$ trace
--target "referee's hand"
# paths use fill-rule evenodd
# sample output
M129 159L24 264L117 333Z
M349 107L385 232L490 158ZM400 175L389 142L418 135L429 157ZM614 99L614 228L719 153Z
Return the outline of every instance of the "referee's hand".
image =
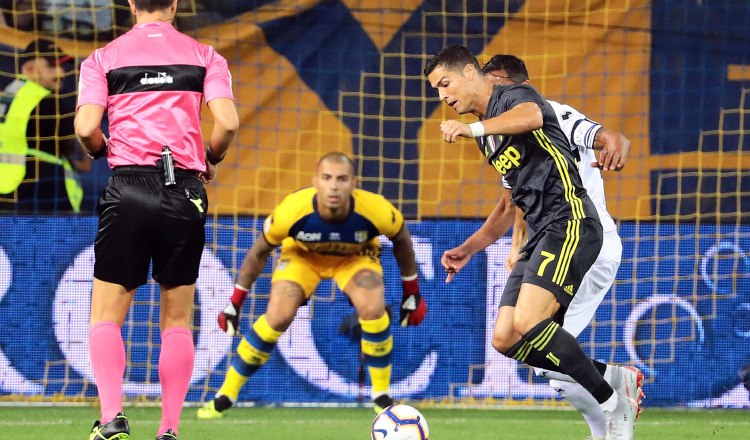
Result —
M206 184L215 179L217 171L217 165L213 165L207 162L206 163L206 171L200 174L200 178L203 183Z

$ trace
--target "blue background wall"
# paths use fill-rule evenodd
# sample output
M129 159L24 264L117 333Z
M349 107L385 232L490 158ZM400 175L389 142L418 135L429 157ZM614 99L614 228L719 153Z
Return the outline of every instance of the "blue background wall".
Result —
M670 302L655 303L643 313L634 328L634 348L647 372L647 405L685 405L697 400L717 397L741 384L737 371L750 364L750 259L745 254L750 248L750 226L685 226L625 223L620 227L625 249L616 287L598 310L594 332L587 330L580 339L602 361L634 362L624 342L625 326L634 309L663 296L681 298L693 311ZM33 383L41 384L47 375L43 394L95 395L94 387L85 388L79 374L61 362L66 357L55 335L52 308L61 278L74 259L94 242L97 219L89 217L8 217L0 217L0 249L4 254L0 277L8 287L0 301L0 349L8 359L8 365L0 364L0 393L10 393L10 367ZM438 354L437 365L426 389L411 398L437 398L449 395L449 383L482 382L483 375L468 377L469 365L483 363L486 355L485 326L487 321L487 257L481 252L450 285L444 285L439 260L443 251L458 244L482 223L478 221L434 220L409 224L413 234L431 245L429 260L435 274L422 273L421 288L429 304L428 319L418 328L393 327L395 337L394 383L409 376L432 350ZM359 347L338 333L339 322L353 310L343 295L337 294L333 302L317 301L311 325L314 345L331 370L356 385ZM350 401L355 399L323 390L293 371L277 352L265 367L253 378L240 397L267 402L294 401ZM130 381L157 382L156 370L139 364L158 357L158 333L131 332L126 324L125 333L131 335ZM217 228L217 258L231 270L233 258L242 258L253 237L248 233L235 235L232 228ZM388 246L384 248L383 259L386 276L387 301L396 309L401 295L396 266ZM201 400L221 383L227 360L219 361L208 380L193 384L188 399ZM150 288L139 289L131 316L134 323L146 323L155 310L148 304ZM235 225L231 219L219 219L221 226L240 226L244 232L260 225L248 218ZM321 297L330 297L331 285L323 282L318 292ZM260 279L257 292L268 292L268 278ZM732 404L749 406L747 395ZM213 239L214 224L208 224L209 239ZM229 293L220 293L218 299L223 303ZM255 306L262 310L266 307L262 300ZM691 318L691 313L701 316L700 322ZM196 323L200 318L200 308L196 309ZM72 378L63 382L66 373Z

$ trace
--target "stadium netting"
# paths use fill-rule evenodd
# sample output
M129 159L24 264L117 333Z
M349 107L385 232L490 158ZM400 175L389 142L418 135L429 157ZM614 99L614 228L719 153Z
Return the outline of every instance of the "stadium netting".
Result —
M647 406L749 406L750 323L750 158L748 151L750 54L746 28L750 4L713 5L709 2L626 0L595 1L449 0L224 1L181 0L175 26L200 41L214 46L228 59L241 123L239 136L208 189L210 216L196 302L194 327L197 355L188 401L203 401L214 396L239 341L222 334L214 321L230 295L235 274L267 215L288 193L310 184L317 158L334 149L353 155L361 187L384 195L405 213L414 236L423 293L431 309L425 324L416 328L394 327L394 397L448 404L560 405L554 391L526 367L495 352L490 344L499 298L508 275L503 264L509 248L508 235L482 253L449 285L445 284L439 257L475 231L498 201L500 179L470 139L449 145L440 140L439 122L457 116L441 103L421 73L427 60L447 44L466 44L483 64L495 53L511 53L525 59L533 86L549 99L571 105L595 121L627 135L633 146L624 170L604 173L609 211L617 221L624 247L621 269L593 322L579 339L590 355L605 362L638 365L646 374ZM78 176L85 192L81 213L13 211L0 215L0 376L2 400L73 402L97 397L88 357L88 299L91 289L97 201L111 171L102 160ZM353 309L331 282L323 282L310 304L302 308L267 365L244 387L240 400L267 403L368 401L368 382L361 380L359 346L339 333L339 324ZM125 0L0 2L0 89L11 83L20 68L18 53L36 36L51 37L77 61L67 70L59 96L60 117L74 113L77 70L85 56L130 29L131 17ZM153 281L139 289L123 330L128 358L124 393L130 401L158 400L159 288ZM243 330L266 309L272 259L254 288L241 317ZM397 310L401 293L398 272L387 241L382 241L387 301ZM210 130L211 114L205 110L204 135Z

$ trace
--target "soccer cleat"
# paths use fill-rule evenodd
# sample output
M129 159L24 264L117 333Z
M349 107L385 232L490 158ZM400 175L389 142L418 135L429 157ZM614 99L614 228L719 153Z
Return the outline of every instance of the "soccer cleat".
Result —
M593 435L588 437L584 440L606 440L605 437L595 436Z
M636 420L642 412L641 404L645 395L642 388L643 386L644 376L640 369L630 366L613 366L612 387L618 394L626 396L634 400L637 406Z
M373 408L376 414L380 413L390 406L394 404L393 399L387 394L383 394L374 399L373 400Z
M89 440L130 440L130 430L128 421L125 415L120 411L113 420L105 424L101 424L98 420L95 422L90 435Z
M210 401L202 407L197 410L197 417L200 419L217 419L225 416L224 411L233 405L231 401L227 396L219 395Z
M168 429L166 432L155 438L157 439L154 440L177 440L177 436L175 432L171 429Z
M616 408L612 411L605 411L607 422L605 440L633 440L633 428L637 412L637 403L631 398L617 393L618 402Z

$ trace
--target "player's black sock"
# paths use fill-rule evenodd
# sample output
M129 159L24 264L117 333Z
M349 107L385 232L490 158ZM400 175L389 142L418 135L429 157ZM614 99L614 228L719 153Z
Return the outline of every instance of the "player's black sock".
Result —
M602 374L583 351L575 338L552 319L548 318L537 325L523 336L521 347L512 357L531 366L560 372L568 375L581 385L594 396L599 403L606 401L614 392L604 379Z
M505 354L506 356L534 367L557 372L562 372L558 365L548 358L542 355L537 351L523 338L521 340L508 350Z
M595 360L595 359L591 359L592 362L603 377L606 371L607 365L608 364Z

